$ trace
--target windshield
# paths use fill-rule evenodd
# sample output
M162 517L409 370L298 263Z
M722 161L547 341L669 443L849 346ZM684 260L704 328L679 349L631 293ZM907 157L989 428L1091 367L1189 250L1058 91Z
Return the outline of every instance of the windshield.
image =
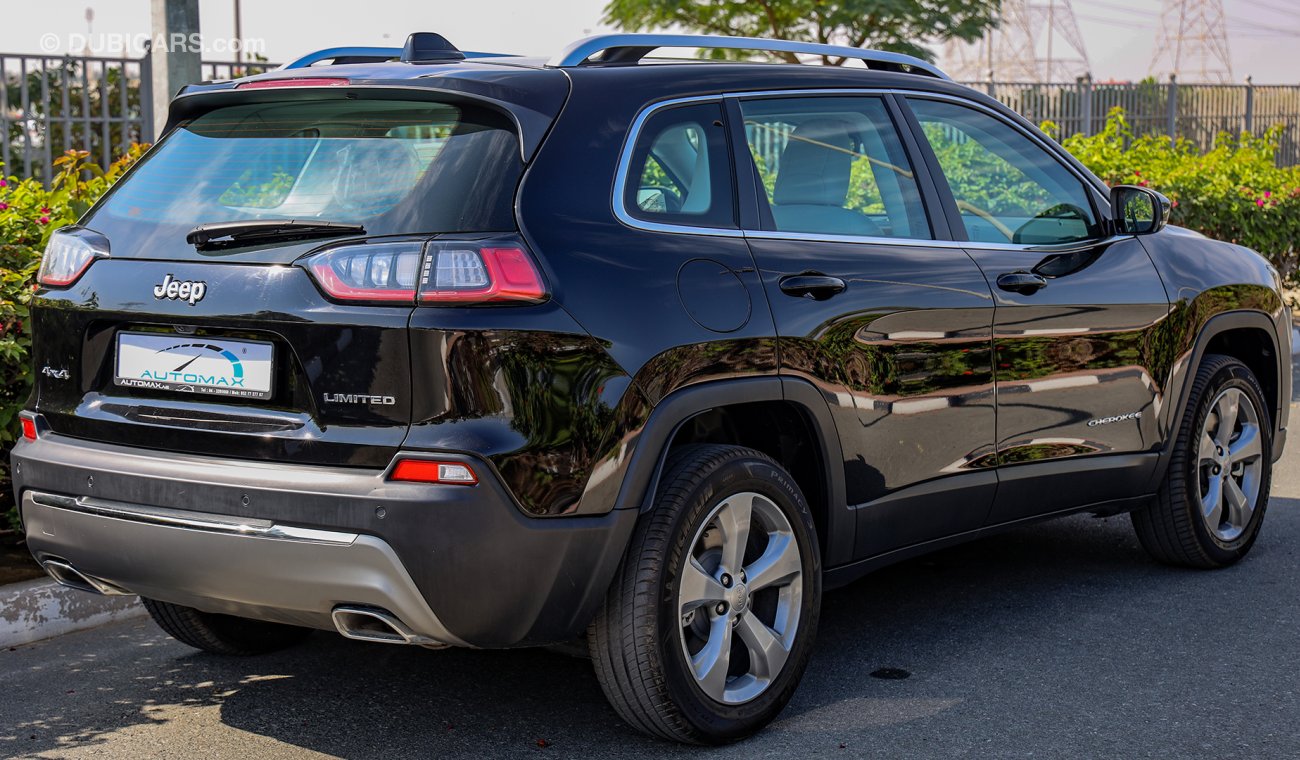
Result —
M516 132L504 116L485 108L448 103L353 99L252 104L217 108L177 128L89 214L82 224L109 237L114 256L146 256L160 245L173 251L196 225L255 220L321 221L362 225L368 235L507 231L515 229L511 201L522 169Z

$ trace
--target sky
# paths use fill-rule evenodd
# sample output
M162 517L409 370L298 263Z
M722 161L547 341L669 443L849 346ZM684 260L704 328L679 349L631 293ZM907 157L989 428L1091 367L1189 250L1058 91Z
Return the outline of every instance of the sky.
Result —
M574 39L608 30L600 24L604 0L283 0L242 0L242 36L263 41L266 57L279 63L316 49L342 45L399 45L411 31L437 31L463 49L549 56ZM150 32L150 0L0 0L4 23L0 28L0 53L41 53L47 43L42 35L56 35L59 53L87 31L86 8L95 10L91 28L99 45L111 44L110 34L125 38ZM1230 31L1233 78L1239 81L1252 74L1256 83L1300 83L1300 3L1295 0L1223 0ZM1074 7L1096 79L1138 79L1147 75L1160 16L1161 0L1075 0ZM200 0L202 30L206 40L233 37L233 0ZM205 56L214 59L231 59L229 54Z

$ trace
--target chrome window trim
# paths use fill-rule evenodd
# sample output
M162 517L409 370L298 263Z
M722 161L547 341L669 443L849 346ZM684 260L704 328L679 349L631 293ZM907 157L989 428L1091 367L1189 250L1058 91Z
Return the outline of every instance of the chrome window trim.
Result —
M813 88L803 89L746 91L677 98L651 103L640 111L630 127L620 154L613 191L612 208L615 217L625 226L644 231L719 237L738 237L769 240L789 240L815 242L837 242L930 248L1044 252L1055 253L1108 244L1128 236L1113 236L1058 244L1044 245L890 237L877 237L704 227L652 222L633 217L626 210L624 200L632 154L645 121L659 110L676 106L704 102L721 102L728 98L746 99L784 97L849 95L919 97L948 101L985 112L1024 135L1056 157L1058 162L1085 185L1105 197L1107 189L1096 180L1080 173L1070 162L1061 160L1060 148L1027 130L994 109L972 100L950 94L898 88Z
M743 237L743 232L738 228L695 227L689 225L654 222L634 217L626 208L624 200L633 156L644 123L657 112L672 107L710 102L722 103L724 95L707 95L679 98L662 101L647 106L637 115L628 131L618 162L613 190L612 209L616 218L625 225L632 228L655 232L693 234L720 237ZM732 162L732 156L728 156L728 161Z

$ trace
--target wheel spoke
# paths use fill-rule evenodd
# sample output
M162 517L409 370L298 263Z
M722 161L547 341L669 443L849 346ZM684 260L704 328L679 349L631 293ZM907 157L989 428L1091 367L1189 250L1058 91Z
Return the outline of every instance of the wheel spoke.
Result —
M1199 461L1201 465L1217 463L1217 444L1206 429L1202 434L1199 451Z
M1225 449L1227 449L1236 425L1240 395L1234 388L1223 393L1216 405L1216 414L1218 421L1215 437L1216 442Z
M719 582L709 575L694 557L690 557L685 564L681 575L679 597L681 604L680 612L684 613L702 605L712 602L725 600L725 591Z
M752 495L742 494L732 498L719 512L716 521L722 533L722 550L721 567L724 571L734 574L743 568L743 558L748 540L752 516Z
M1232 463L1249 463L1260 457L1262 453L1262 447L1259 426L1254 424L1243 424L1241 436L1230 446Z
M1229 521L1232 525L1244 529L1248 522L1253 511L1253 505L1233 478L1228 478L1224 485L1224 500L1227 504Z
M1217 476L1210 476L1206 492L1202 498L1202 513L1208 526L1216 530L1222 521L1223 499L1223 479Z
M784 584L801 573L802 567L798 546L793 535L785 533L773 533L764 553L745 569L746 583L751 593L776 584Z
M769 679L774 678L779 674L788 656L788 650L780 637L754 614L750 613L741 616L737 624L737 633L749 651L750 657L750 671L756 677Z
M716 618L711 624L709 637L705 645L692 659L691 663L695 676L701 687L709 696L721 701L725 690L732 645L732 625L726 615Z

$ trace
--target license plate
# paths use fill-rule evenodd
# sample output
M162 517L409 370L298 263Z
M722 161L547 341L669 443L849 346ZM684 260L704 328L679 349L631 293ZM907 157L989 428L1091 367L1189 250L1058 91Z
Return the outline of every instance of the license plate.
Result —
M271 396L273 371L273 347L271 343L169 334L123 332L118 334L115 382L120 386L268 400Z

